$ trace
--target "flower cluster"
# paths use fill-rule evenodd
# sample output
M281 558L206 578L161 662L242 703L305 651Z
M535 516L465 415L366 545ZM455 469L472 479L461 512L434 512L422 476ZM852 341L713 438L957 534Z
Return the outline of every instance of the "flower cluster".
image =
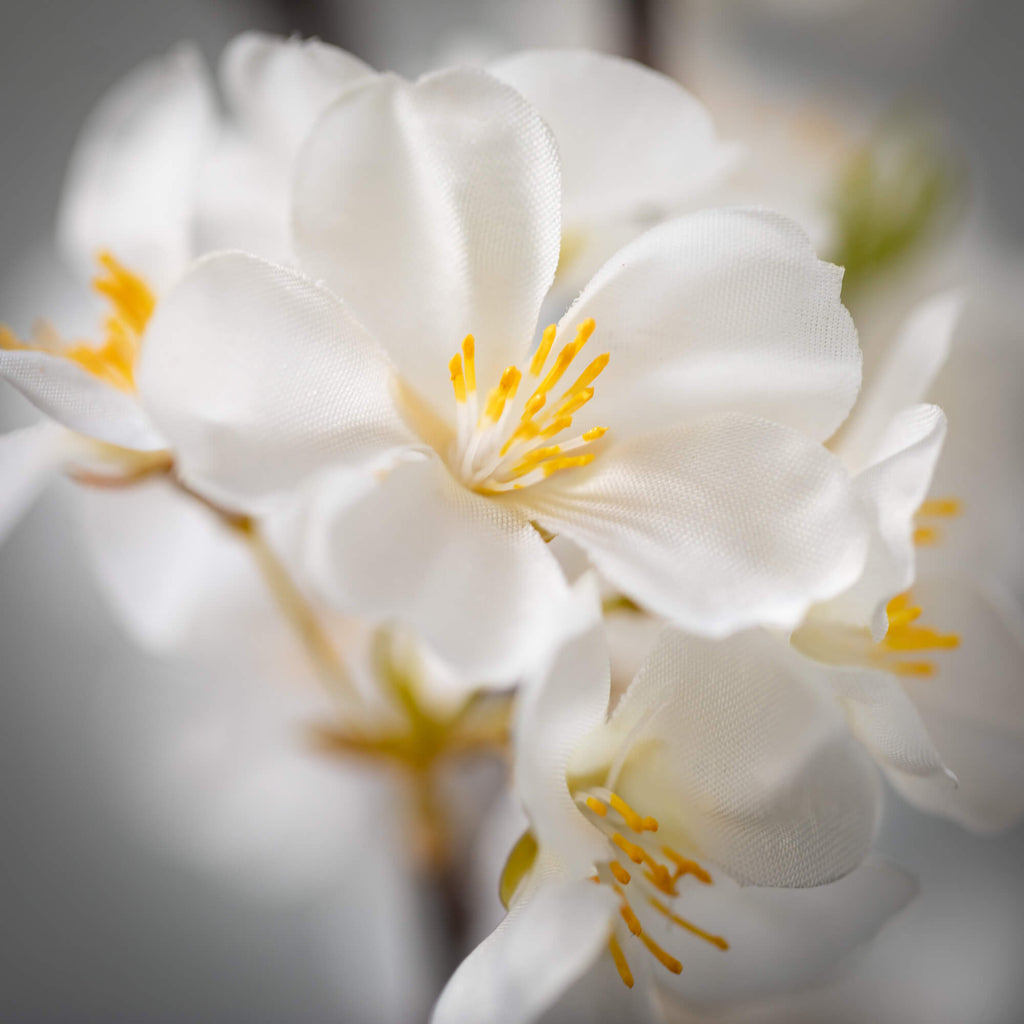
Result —
M804 225L770 208L781 190L757 161L756 139L722 140L707 109L673 81L628 61L582 52L522 52L483 69L447 68L410 83L325 44L245 34L223 54L218 96L199 57L185 48L142 68L102 102L74 156L58 226L63 253L91 281L104 313L88 340L67 340L50 324L0 333L0 372L45 418L0 440L0 530L11 526L51 475L74 480L88 546L114 608L146 646L280 681L314 670L327 697L302 757L394 769L408 788L378 803L375 844L405 828L411 866L454 886L468 855L443 782L454 765L508 755L514 840L496 877L508 915L451 975L432 1013L435 1024L534 1021L588 971L589 991L630 1000L629 1020L681 1002L735 1001L807 983L874 932L914 894L909 875L871 857L886 777L909 802L982 830L1003 828L1024 816L1024 696L1012 544L1017 541L1012 415L979 395L978 375L942 367L990 361L991 300L926 280L900 292L899 329L871 306L870 259L857 264L862 340L845 305L844 269L822 258ZM342 819L331 842L354 841ZM256 681L235 706L260 700Z

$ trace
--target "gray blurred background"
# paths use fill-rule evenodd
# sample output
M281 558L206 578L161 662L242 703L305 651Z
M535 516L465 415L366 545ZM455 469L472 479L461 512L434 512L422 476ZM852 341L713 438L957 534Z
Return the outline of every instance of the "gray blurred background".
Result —
M331 969L332 956L323 907L262 904L164 854L130 825L117 794L116 774L133 772L132 763L111 756L135 716L126 706L125 679L137 680L141 693L159 689L168 671L132 649L111 621L90 579L58 494L48 497L0 551L0 1021L350 1021ZM0 13L0 182L0 294L16 305L28 291L24 266L51 230L63 173L79 126L98 97L124 72L182 38L195 40L212 61L230 36L245 28L316 33L377 65L415 74L449 54L536 45L584 45L634 54L685 74L687 12L672 0L629 3L612 0L385 0L273 3L267 0L4 0ZM885 100L920 99L948 118L975 166L977 181L1008 244L1023 240L1021 96L1024 92L1024 4L1014 0L833 0L834 16L807 14L814 0L720 2L733 37L758 62L829 90L853 90ZM1024 831L992 843L901 808L891 812L882 839L883 851L918 872L924 896L828 994L807 997L803 1019L912 1024L1014 1024L1024 1018ZM0 399L2 426L17 423L25 411L6 393Z

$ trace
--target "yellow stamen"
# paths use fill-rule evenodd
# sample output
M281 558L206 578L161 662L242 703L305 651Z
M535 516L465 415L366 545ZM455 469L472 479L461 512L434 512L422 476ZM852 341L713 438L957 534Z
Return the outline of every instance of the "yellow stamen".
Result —
M630 873L620 864L616 861L611 861L609 865L611 872L618 882L623 885L627 885L631 879Z
M660 900L655 897L649 897L649 904L674 924L686 930L709 943L724 951L729 949L729 943L720 936L714 935L697 926L676 914Z
M518 368L513 365L504 370L498 386L492 389L488 396L484 415L493 422L497 422L501 418L507 403L515 398L522 375Z
M456 353L449 362L449 371L451 380L455 394L456 400L459 404L465 404L467 397L466 383L463 371L462 358L461 354Z
M530 367L530 371L533 376L539 377L550 352L556 333L556 325L552 324L545 329L542 335L542 339L531 361Z
M927 627L901 626L894 630L891 626L882 643L885 647L893 651L912 651L938 649L953 649L959 646L959 636L955 634L942 634L935 630Z
M683 968L681 962L669 954L645 933L641 932L638 937L657 960L673 974L680 974Z
M624 902L620 907L620 913L631 933L636 936L641 936L643 932L641 923L632 909L629 904Z
M573 421L571 416L558 416L546 427L541 432L541 436L548 439L571 427Z
M607 809L603 803L597 798L592 796L588 796L585 802L588 808L594 813L603 818L607 815Z
M917 514L923 516L932 516L951 517L960 515L962 510L962 502L955 498L942 498L938 499L930 499L923 502L919 508Z
M935 667L934 663L928 662L896 662L891 666L891 670L898 675L904 676L927 677L935 674Z
M575 456L565 456L553 459L543 464L542 467L545 478L549 477L554 473L564 469L586 466L590 464L596 456L593 452Z
M610 359L610 353L605 353L596 357L586 368L577 379L567 390L566 394L567 398L586 388L595 381L607 366ZM592 325L594 321L589 321Z
M938 543L940 536L938 529L933 527L916 527L913 533L913 541L916 545L925 546L930 546Z
M614 963L621 979L627 988L632 988L634 984L634 980L625 956L616 938L613 935L609 937L608 946Z
M462 346L462 351L464 362L464 372L466 389L468 393L473 393L476 389L475 364L475 340L473 334L468 334L463 341Z
M606 433L608 428L602 426L598 426L588 430L582 434L582 439L586 442L591 442L600 439Z
M637 833L642 833L645 829L645 823L643 818L638 814L620 797L616 794L612 793L609 800L610 806L621 815L631 830Z
M566 415L571 416L590 401L594 394L594 387L587 387L576 393L564 397L555 411L555 415Z
M644 852L640 847L626 839L621 833L617 832L612 835L612 842L620 848L631 861L638 865L643 863L645 857Z
M664 853L676 866L675 877L677 879L688 874L697 878L701 883L710 885L713 881L711 876L698 862L684 857L668 846L661 847Z

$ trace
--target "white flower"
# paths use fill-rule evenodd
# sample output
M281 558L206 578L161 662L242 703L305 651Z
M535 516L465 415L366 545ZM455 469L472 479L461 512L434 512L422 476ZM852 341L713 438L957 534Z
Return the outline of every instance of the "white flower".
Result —
M761 630L718 641L697 639L668 629L608 719L609 663L596 598L585 580L552 632L562 636L522 691L515 729L515 784L532 826L510 856L502 886L511 903L507 919L459 967L435 1009L434 1024L485 1019L510 1024L533 1020L599 957L631 988L636 980L656 985L668 981L692 999L739 998L807 978L807 968L819 970L870 934L910 897L912 886L899 872L879 867L818 902L832 908L821 920L807 915L816 902L796 893L788 911L784 892L773 895L735 885L797 888L833 882L857 868L870 847L880 806L880 791L871 761L851 736L840 711L801 658ZM782 926L778 934L764 928L766 917Z
M297 487L310 487L305 529L309 560L332 599L370 613L407 619L440 653L479 678L509 677L560 588L560 573L532 523L580 542L603 573L636 600L699 630L720 635L757 621L793 625L811 603L843 589L858 572L864 545L842 471L820 444L844 418L858 385L856 332L838 299L839 271L817 261L801 232L773 214L747 210L710 211L669 223L639 238L600 271L569 312L535 344L538 311L558 262L560 231L558 158L545 124L515 92L482 72L443 72L410 84L385 76L345 94L318 123L300 159L296 182L295 245L304 268L324 283L240 254L211 257L195 267L161 305L148 334L140 377L147 404L172 439L183 478L223 502L263 510Z

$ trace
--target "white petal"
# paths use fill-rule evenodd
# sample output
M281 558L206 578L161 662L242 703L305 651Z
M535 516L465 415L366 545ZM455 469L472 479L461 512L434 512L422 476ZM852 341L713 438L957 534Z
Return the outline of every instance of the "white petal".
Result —
M692 1006L738 1004L770 994L796 990L822 980L825 972L857 947L872 939L887 921L906 906L918 892L914 879L901 869L881 861L870 861L839 881L812 889L790 890L738 887L723 878L710 887L692 886L680 901L681 913L727 939L731 946L726 954L676 930L663 937L685 966L681 975L665 987L672 996L682 997Z
M140 393L148 411L172 441L180 473L187 481L230 503L255 501L294 486L324 465L360 464L414 441L390 400L392 373L385 355L341 303L325 290L296 273L241 253L212 255L197 263L158 307L148 328L138 372Z
M327 597L344 610L351 609L370 616L396 619L411 625L440 656L478 683L511 681L535 660L550 614L564 598L565 584L555 561L534 528L512 508L470 492L454 481L440 461L432 455L401 462L379 480L364 480L360 494L354 494L351 473L321 480L303 532L308 537L305 562Z
M570 877L585 877L597 860L607 858L606 841L586 820L569 792L567 771L570 759L580 742L605 721L609 700L610 674L608 649L602 622L600 601L592 573L575 585L568 600L550 617L548 647L536 672L526 680L520 692L515 727L515 789L529 817L534 834L542 850L555 851Z
M63 249L85 274L91 272L97 250L108 249L159 289L176 276L192 257L192 204L200 161L212 137L215 119L214 98L200 54L193 47L179 47L163 58L146 63L117 84L88 120L71 161L57 227Z
M501 925L466 958L449 981L434 1010L430 1024L531 1024L582 974L606 946L616 899L609 889L581 881L549 882L516 904Z
M877 441L870 465L853 478L854 491L863 503L872 530L867 559L862 574L853 587L815 611L815 615L847 623L858 627L869 626L877 639L881 639L887 628L886 606L889 600L906 589L913 581L915 561L914 533L916 512L926 497L946 433L946 418L938 406L918 405L903 410L892 419Z
M785 639L762 630L749 631L723 641L707 641L668 629L618 705L608 725L609 743L630 744L618 776L609 784L640 813L657 816L667 842L683 844L742 883L790 887L817 886L851 872L865 858L875 834L880 806L879 773L851 733L840 708L811 665L790 649Z
M560 234L560 184L555 142L537 114L515 91L480 71L460 69L437 73L410 84L388 75L350 91L323 116L299 156L295 190L295 249L303 267L333 288L386 346L406 380L443 411L455 410L447 363L468 332L476 336L477 379L482 390L497 384L502 369L524 356L533 341L539 309L557 266Z
M58 468L62 460L60 436L63 432L52 424L44 423L16 430L0 436L0 543L6 538Z
M923 579L915 583L914 596L937 627L960 635L959 649L944 651L935 659L937 672L925 679L904 679L904 683L943 759L960 781L955 791L924 779L893 778L901 794L926 810L949 817L977 831L992 832L1007 828L1024 818L1024 623L1019 609L1010 599L983 592L966 579Z
M712 412L741 411L795 427L821 442L833 434L852 406L860 381L860 353L854 324L840 301L841 269L817 260L808 238L794 223L767 211L740 208L703 211L654 228L623 249L598 272L560 324L560 336L573 337L578 323L589 317L597 321L590 347L611 354L610 364L595 383L595 397L578 419L585 426L601 424L622 435L693 421Z
M345 51L315 39L284 38L250 30L234 38L224 50L219 69L224 94L240 128L253 141L286 156L294 154L319 115L348 87L375 73L371 67Z
M567 229L582 228L607 218L637 216L674 208L720 179L737 155L734 147L719 143L707 108L676 82L635 62L609 55L585 51L553 50L520 52L490 65L491 73L519 90L539 111L553 131L559 148L563 174L564 223Z
M91 374L72 360L35 350L0 351L0 375L14 386L45 414L75 433L121 447L143 451L156 451L167 447L167 442L147 415L136 396L120 390Z
M849 421L843 428L834 449L853 474L878 461L878 449L888 446L886 435L895 417L906 408L924 400L949 354L953 333L963 308L963 297L957 292L944 292L917 306L902 327L892 347L874 374L870 387L865 388Z
M524 493L537 520L552 532L564 533L585 548L601 573L642 606L696 632L721 636L752 624L795 625L810 605L846 588L860 574L865 553L865 530L847 479L835 457L792 430L750 417L727 415L609 447L586 469L564 471Z

